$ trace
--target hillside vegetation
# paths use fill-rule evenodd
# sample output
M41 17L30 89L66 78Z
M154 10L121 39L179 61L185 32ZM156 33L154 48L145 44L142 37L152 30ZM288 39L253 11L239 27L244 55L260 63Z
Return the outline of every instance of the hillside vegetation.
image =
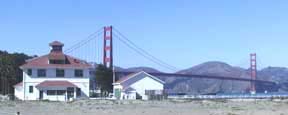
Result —
M12 94L14 91L12 86L21 81L22 81L22 70L18 67L26 62L24 61L33 57L27 55L23 53L9 53L5 51L1 51L0 49L0 94L6 95L7 94Z

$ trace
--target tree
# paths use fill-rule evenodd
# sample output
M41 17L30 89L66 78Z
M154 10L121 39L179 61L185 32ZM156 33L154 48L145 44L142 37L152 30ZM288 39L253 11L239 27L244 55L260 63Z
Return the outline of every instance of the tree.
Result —
M0 94L4 94L2 95L8 94L12 94L14 90L13 89L13 85L15 85L17 83L22 81L22 70L18 67L26 62L24 61L33 57L31 57L25 54L21 53L17 53L9 54L8 52L0 50Z
M96 68L95 77L96 75L96 82L97 86L101 89L102 92L112 92L113 90L113 84L112 86L113 80L113 70L111 68L107 68L107 67L101 64L99 64Z

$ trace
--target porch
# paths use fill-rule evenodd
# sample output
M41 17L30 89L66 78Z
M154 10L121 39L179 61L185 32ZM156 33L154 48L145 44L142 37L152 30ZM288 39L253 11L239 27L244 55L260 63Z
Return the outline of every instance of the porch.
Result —
M67 101L75 99L81 96L81 89L77 87L77 86L70 82L66 81L44 81L37 85L36 87L39 91L39 95L38 99L41 100L59 101Z

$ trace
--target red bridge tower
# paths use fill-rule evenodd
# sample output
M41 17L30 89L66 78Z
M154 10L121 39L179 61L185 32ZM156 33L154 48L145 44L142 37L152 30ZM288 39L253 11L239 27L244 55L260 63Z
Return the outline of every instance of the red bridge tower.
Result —
M251 80L256 80L257 74L257 66L256 53L252 53L251 55L250 53L250 68ZM255 93L254 94L256 93L255 82L256 81L251 81L250 88L251 93Z
M107 26L105 27L104 28L104 43L103 47L104 46L103 50L104 50L103 60L103 64L107 67L112 68L113 66L113 43L112 30L112 26Z

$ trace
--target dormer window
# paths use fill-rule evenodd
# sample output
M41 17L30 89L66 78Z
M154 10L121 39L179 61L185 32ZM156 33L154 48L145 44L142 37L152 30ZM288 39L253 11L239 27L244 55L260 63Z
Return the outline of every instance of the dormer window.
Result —
M51 59L49 61L50 64L65 64L65 60L59 60L53 59L55 60Z

